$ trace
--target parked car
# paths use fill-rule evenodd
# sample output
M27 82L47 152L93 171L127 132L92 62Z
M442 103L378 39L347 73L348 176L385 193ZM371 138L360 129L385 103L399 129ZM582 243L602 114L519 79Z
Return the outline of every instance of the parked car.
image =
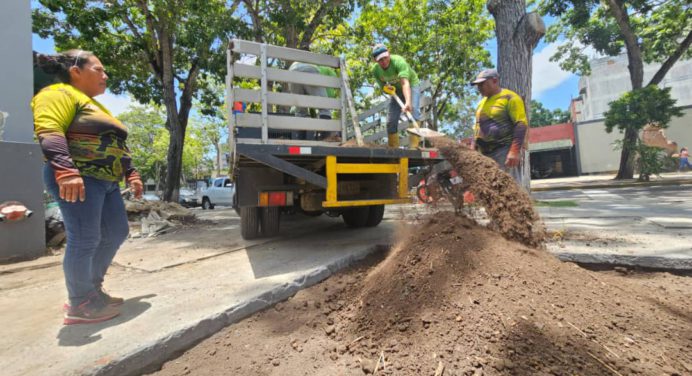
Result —
M142 195L142 199L148 201L160 201L160 200L159 196L154 193L145 193Z
M199 196L201 203L203 209L213 209L217 205L226 205L231 206L233 203L235 192L235 186L228 177L221 177L213 179L211 186L202 190Z
M184 207L190 208L192 207L196 207L200 205L200 200L198 194L194 191L190 189L184 188L179 189L179 204Z

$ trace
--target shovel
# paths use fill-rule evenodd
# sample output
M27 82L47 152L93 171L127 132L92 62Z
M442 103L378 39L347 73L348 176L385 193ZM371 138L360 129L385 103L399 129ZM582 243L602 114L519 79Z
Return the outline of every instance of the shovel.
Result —
M401 100L396 94L396 89L390 85L386 85L383 87L383 91L393 97L397 102L401 108L405 113L407 117L413 124L415 128L408 128L407 132L424 138L428 138L441 137L445 136L444 134L427 128L420 128L420 127L409 111L405 110L405 106Z

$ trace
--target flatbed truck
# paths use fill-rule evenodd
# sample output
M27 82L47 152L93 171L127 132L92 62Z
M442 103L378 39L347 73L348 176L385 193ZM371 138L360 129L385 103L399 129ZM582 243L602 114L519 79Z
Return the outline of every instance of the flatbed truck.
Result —
M436 149L397 149L376 145L360 146L341 142L353 134L353 106L349 105L346 91L350 90L346 78L291 71L277 67L276 61L282 60L286 66L295 61L338 69L347 74L344 60L333 56L242 40L236 39L230 41L227 53L226 101L228 105L230 160L230 176L236 187L234 207L240 216L242 238L246 239L277 236L282 213L299 211L309 215L327 214L333 216L341 216L347 226L353 228L377 226L383 219L385 205L411 203L409 179L410 169L439 162L441 157ZM338 98L332 98L272 91L278 82L339 89ZM285 109L290 106L327 109L339 113L338 119L315 119L287 115ZM332 141L318 139L320 132L339 132L342 140ZM246 107L251 111L233 112L233 103L255 104ZM259 89L249 89L241 82L259 81ZM252 107L260 109L252 112Z

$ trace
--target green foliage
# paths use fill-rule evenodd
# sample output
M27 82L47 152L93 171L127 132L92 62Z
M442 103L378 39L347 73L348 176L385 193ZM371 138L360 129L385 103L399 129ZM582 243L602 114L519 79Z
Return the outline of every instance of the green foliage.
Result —
M569 111L560 109L550 110L544 107L542 103L532 99L531 103L530 126L533 127L539 127L556 124L564 123L569 121L571 116Z
M671 168L671 159L667 154L663 148L645 145L641 140L637 139L635 142L627 146L634 154L636 158L635 164L636 170L639 174L638 181L649 181L651 176L659 176L661 172L669 171ZM614 141L614 150L622 150L626 144L621 140Z
M538 0L538 9L543 14L557 17L558 21L549 27L546 34L546 43L565 40L550 61L559 61L563 69L587 76L590 72L586 48L591 47L599 54L609 56L618 56L625 46L619 27L609 11L607 2L595 0ZM639 39L645 63L661 62L668 58L678 46L680 41L692 30L692 9L689 5L689 0L668 0L663 2L655 0L624 1L631 29ZM688 50L683 57L692 57L692 51Z
M616 126L619 130L623 131L629 128L638 131L648 124L652 124L665 129L673 116L679 117L683 115L681 109L675 106L676 100L672 99L670 95L670 88L659 88L656 86L648 86L641 89L634 90L626 93L620 98L610 103L610 109L604 113L606 130L609 134Z
M363 6L368 1L364 0L287 0L259 1L243 0L243 5L251 19L255 40L277 45L307 50L313 47L313 43L319 40L323 42L334 39L334 31L343 27L345 22L357 7Z
M163 104L163 84L160 79L166 66L158 52L166 41L160 40L161 28L165 27L171 38L169 42L173 52L172 67L176 90L192 89L196 95L196 89L188 79L193 65L198 68L202 79L212 76L222 80L225 66L225 41L232 35L247 35L249 31L246 25L234 15L227 2L223 0L154 0L145 2L132 0L39 0L40 6L33 10L33 31L42 37L52 37L58 50L81 48L93 51L106 66L109 77L108 88L116 94L127 92L141 103ZM152 24L158 25L159 30L152 30Z
M681 109L675 106L676 101L670 97L670 88L660 88L652 85L626 93L617 100L610 103L610 109L604 114L606 130L609 134L616 128L622 132L633 130L636 134L647 125L651 124L661 128L667 128L669 123L673 116L679 117L683 115ZM670 163L661 148L646 145L637 137L634 141L620 140L615 143L615 149L627 149L634 153L637 157L636 167L640 174L639 179L648 181L650 176L660 174Z
M390 0L379 3L369 3L362 8L360 14L351 27L350 36L345 43L331 45L328 52L345 55L351 72L351 84L359 102L367 106L381 94L378 89L374 92L373 78L369 74L369 67L373 62L370 55L372 46L377 43L385 43L392 53L405 57L422 80L430 79L438 105L438 119L451 126L461 121L458 108L453 104L469 96L475 97L476 93L468 84L478 71L490 65L490 55L483 45L493 35L493 23L485 9L485 1L479 0L464 1L422 0ZM336 31L346 33L344 29Z
M158 182L164 177L167 164L167 151L169 143L169 135L165 127L165 113L160 107L153 105L146 106L138 105L117 116L128 128L128 146L131 151L133 161L144 181L151 179ZM201 178L210 175L214 162L207 156L211 150L207 130L209 126L203 121L193 118L187 130L186 141L183 151L183 162L182 173L185 178Z

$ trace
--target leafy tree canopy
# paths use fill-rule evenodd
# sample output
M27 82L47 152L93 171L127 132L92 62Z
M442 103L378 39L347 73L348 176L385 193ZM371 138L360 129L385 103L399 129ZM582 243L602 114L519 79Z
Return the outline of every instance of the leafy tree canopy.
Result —
M538 127L568 122L571 115L569 111L560 109L551 110L544 107L542 103L532 99L531 104L530 127Z
M373 62L370 54L372 46L377 43L385 43L392 53L404 56L421 78L430 80L433 84L432 91L437 100L436 116L444 122L453 123L460 120L454 103L469 95L475 96L475 91L468 84L478 71L491 65L489 51L482 45L493 36L493 23L485 9L485 1L479 0L462 1L424 0L390 0L379 3L369 3L362 8L359 16L350 28L346 42L329 46L333 54L345 54L350 69L352 89L373 86L374 80L369 74L369 67ZM380 96L378 88L376 93L366 90L357 93L367 106L367 97ZM346 32L340 29L336 32Z
M675 106L676 100L672 99L670 93L671 88L662 88L652 85L625 93L622 97L610 103L610 109L604 113L606 130L609 134L616 128L623 131L629 128L638 131L644 128L645 125L651 124L662 128L666 128L673 116L679 117L683 115L681 109Z
M588 0L539 0L538 5L542 14L558 17L558 21L549 27L546 36L546 42L555 42L565 38L565 43L560 46L550 61L560 61L561 68L583 75L590 74L589 58L585 52L589 46L601 55L616 56L624 52L625 42L617 21L610 13L608 1ZM647 63L662 62L674 53L681 43L692 31L692 8L689 4L689 0L669 0L663 1L638 0L623 2L626 7L629 25L633 33L638 37L643 59ZM692 51L688 51L682 56L688 58L692 57Z

